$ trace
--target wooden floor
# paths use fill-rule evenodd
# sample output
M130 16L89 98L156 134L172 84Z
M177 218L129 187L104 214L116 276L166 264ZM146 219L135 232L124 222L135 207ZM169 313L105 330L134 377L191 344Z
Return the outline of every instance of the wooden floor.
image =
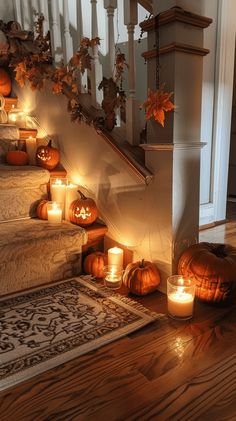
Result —
M0 421L32 421L53 420L57 421L88 420L102 421L151 420L159 421L166 420L192 420L211 421L236 420L236 302L224 308L218 308L196 302L194 318L192 322L176 322L166 316L166 298L159 292L139 300L146 306L163 314L160 320L133 334L65 364L1 393L0 398ZM231 208L228 223L200 232L201 241L227 242L236 246L236 212Z

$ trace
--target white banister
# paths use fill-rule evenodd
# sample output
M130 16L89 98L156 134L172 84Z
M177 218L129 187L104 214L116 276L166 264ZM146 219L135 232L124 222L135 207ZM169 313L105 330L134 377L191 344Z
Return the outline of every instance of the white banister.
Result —
M139 104L135 98L136 90L135 63L134 38L134 34L135 26L138 22L138 13L137 0L124 0L124 22L127 27L128 37L128 56L129 74L128 78L129 90L127 102L126 107L126 120L127 140L132 144L139 144L140 129L139 125Z
M21 6L21 2L20 4L19 0L14 0L13 4L14 8L15 19L22 27L23 25L22 17Z
M108 25L108 34L107 32L108 40L108 46L109 64L109 68L110 76L113 74L115 61L115 44L114 23L114 12L117 7L117 0L104 0L104 7L107 11Z
M39 5L38 0L31 0L31 12L34 17L34 13L36 12L39 12Z
M51 6L52 26L52 35L51 39L52 43L52 50L55 62L55 64L59 64L61 61L63 57L62 56L62 42L61 37L60 20L59 9L59 5L57 0L51 0Z
M22 25L24 30L31 30L32 28L32 20L31 9L30 5L29 0L23 0L19 3L21 3L21 7Z
M69 9L68 0L63 0L63 8L64 28L64 59L66 63L68 63L73 54L73 47L72 38L70 32L69 12Z
M76 13L77 27L77 31L78 47L80 44L81 40L83 37L83 22L82 13L81 0L77 0L76 3ZM78 78L79 89L81 93L87 93L88 91L88 73L86 68L83 74L79 73Z
M93 53L93 59L91 65L91 94L92 104L95 108L96 107L102 103L103 95L101 90L98 90L98 87L102 79L102 68L101 64L99 60L98 49L98 45L96 45L92 47ZM92 38L94 38L98 37L98 33L97 12L97 0L90 0L91 4L91 18Z
M40 12L43 14L44 18L44 26L43 24L44 30L44 34L48 34L47 33L49 29L49 18L48 5L48 1L46 0L39 0L40 2Z

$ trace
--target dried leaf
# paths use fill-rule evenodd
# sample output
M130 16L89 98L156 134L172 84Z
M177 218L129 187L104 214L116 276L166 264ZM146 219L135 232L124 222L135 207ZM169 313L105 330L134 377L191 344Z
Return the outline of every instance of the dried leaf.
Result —
M164 91L164 86L162 85L160 89L154 92L150 90L149 91L147 100L141 105L141 108L144 108L146 113L146 119L148 120L152 118L153 118L164 127L165 116L165 112L171 111L176 108L176 107L173 102L170 101L170 98L173 94L173 92L168 93Z

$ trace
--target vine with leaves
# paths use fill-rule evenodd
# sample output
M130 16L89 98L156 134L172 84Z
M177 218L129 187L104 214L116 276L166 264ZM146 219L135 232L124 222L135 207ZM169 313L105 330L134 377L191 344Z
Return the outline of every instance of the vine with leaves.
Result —
M37 19L34 24L34 32L22 30L20 24L14 21L5 23L0 19L0 38L2 42L0 50L0 64L11 67L15 73L15 79L20 86L24 87L28 81L32 90L43 90L46 81L52 82L52 92L56 94L60 93L66 95L68 102L67 108L72 121L80 121L91 122L80 101L80 93L78 79L78 70L82 75L86 70L91 70L91 63L93 59L89 52L91 48L100 44L99 37L91 39L84 37L81 41L78 49L66 65L62 63L59 67L55 67L51 53L50 36L49 32L44 35L43 23L45 17L41 14L36 14ZM113 124L107 124L111 114L120 104L118 84L126 64L124 55L119 52L116 57L115 70L115 76L112 83L108 84L108 88L104 86L104 79L99 86L106 91L106 98L102 105L106 117L95 118L92 122L95 126L98 125L103 126L109 129L113 128L115 124L115 118L113 114ZM124 96L122 96L122 101L124 100Z

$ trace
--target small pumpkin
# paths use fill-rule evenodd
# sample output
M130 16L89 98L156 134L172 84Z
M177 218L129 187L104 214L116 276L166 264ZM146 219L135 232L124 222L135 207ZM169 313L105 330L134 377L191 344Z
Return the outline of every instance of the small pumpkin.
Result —
M104 276L104 268L107 264L108 260L107 254L106 254L102 252L93 252L85 257L83 266L84 268L84 272L91 275L96 277L97 278L103 278Z
M38 218L43 220L47 220L48 218L47 206L48 200L41 200L38 205L36 210L37 216Z
M130 292L136 295L141 296L148 294L156 290L160 282L160 274L158 269L156 265L150 261L146 261L143 259L140 261L128 264L125 270L123 278L123 282L126 287L130 290Z
M0 92L3 96L7 96L10 94L12 86L10 77L8 73L2 68L0 68Z
M196 281L196 288L195 295L199 300L210 303L221 303L226 301L231 298L236 286L236 248L230 245L217 243L202 242L191 246L186 249L181 256L178 263L178 273Z
M52 140L50 140L48 144L48 145L39 145L36 151L36 159L37 165L49 170L53 170L56 167L60 160L60 154L58 150L52 146Z
M29 160L29 156L28 156L27 152L19 150L9 150L6 155L6 160L9 165L19 166L23 166L28 164Z
M80 226L88 226L90 225L96 220L98 213L97 207L95 201L91 198L87 198L79 189L78 192L80 196L80 197L71 203L69 210L69 216L70 222L71 222Z

